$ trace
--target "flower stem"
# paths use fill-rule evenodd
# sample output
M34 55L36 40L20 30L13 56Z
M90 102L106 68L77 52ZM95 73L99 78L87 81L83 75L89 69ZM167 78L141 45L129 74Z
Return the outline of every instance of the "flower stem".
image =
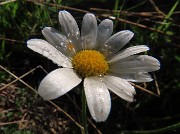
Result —
M87 134L88 134L87 127L87 121L86 108L87 104L86 103L86 98L84 90L82 88L82 123L84 128L84 132L82 133Z

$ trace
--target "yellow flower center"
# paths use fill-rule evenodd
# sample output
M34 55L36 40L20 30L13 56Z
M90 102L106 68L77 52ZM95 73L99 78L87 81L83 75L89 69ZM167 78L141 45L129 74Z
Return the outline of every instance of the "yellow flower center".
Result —
M109 68L108 63L105 58L104 55L103 56L100 52L93 50L83 50L81 51L74 56L72 60L73 67L77 72L80 76L84 77L93 76L98 76L106 74L106 72L107 72Z

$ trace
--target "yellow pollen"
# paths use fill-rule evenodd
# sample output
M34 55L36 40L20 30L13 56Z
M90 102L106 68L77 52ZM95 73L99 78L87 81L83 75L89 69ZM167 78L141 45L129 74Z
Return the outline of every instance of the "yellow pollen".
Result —
M97 76L106 74L109 69L108 63L105 58L104 55L103 56L100 52L93 50L83 50L81 51L74 56L72 60L73 67L77 72L80 76L84 77L93 76Z

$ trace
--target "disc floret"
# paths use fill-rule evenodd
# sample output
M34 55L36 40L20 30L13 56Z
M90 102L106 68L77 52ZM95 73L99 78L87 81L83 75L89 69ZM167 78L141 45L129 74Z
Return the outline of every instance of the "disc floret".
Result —
M106 74L109 69L108 63L105 58L103 54L102 55L99 51L93 50L83 50L81 51L74 56L72 61L73 67L77 72L80 76L84 77L93 76L98 76Z

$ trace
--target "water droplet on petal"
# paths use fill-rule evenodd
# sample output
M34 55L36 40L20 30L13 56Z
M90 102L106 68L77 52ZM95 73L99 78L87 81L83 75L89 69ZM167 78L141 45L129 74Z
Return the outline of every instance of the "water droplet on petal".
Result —
M62 46L64 46L64 43L62 42L59 44Z
M68 32L67 37L70 37L70 33L69 34Z

